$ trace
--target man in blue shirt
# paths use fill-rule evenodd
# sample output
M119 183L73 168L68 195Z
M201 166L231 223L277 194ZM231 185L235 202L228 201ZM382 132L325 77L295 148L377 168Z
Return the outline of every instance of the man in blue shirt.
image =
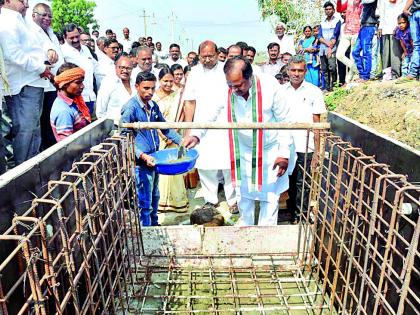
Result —
M159 177L154 167L154 159L150 154L159 150L159 138L157 129L141 129L139 130L133 130L135 145L136 169L136 185L138 197L138 204L140 211L140 219L142 226L158 226L158 218L157 214L159 198L160 196L158 186ZM132 98L123 107L121 113L121 123L144 122L164 122L165 120L157 104L151 100L155 91L156 79L155 75L149 72L141 72L137 75L135 86L138 94ZM161 129L162 133L176 144L180 144L182 140L181 136L171 129Z
M331 91L335 85L337 80L337 63L336 56L337 42L340 34L341 22L339 18L335 14L335 9L333 4L329 1L324 4L324 9L326 17L321 23L321 28L318 35L319 41L321 43L319 51L319 55L321 60L321 70L324 76L325 80L325 86L326 90Z

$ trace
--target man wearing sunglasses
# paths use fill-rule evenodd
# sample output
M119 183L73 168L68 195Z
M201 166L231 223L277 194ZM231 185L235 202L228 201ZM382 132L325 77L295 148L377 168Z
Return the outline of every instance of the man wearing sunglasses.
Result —
M36 37L38 42L42 45L47 56L51 55L51 59L57 60L56 61L51 69L52 74L56 75L58 69L64 62L63 56L57 36L54 33L51 27L51 23L53 17L51 9L47 4L39 3L34 6L32 13L32 19L31 28ZM44 96L42 113L41 118L41 150L44 150L56 143L56 141L51 128L50 119L50 114L52 105L57 96L56 88L50 81L48 85L44 90Z

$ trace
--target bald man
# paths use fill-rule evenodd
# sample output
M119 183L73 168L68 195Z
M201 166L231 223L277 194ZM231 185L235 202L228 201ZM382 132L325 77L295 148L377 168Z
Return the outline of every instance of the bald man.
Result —
M221 107L226 113L226 98L227 88L225 78L223 71L223 63L218 61L218 51L215 43L207 40L201 43L198 50L200 64L193 67L190 73L185 87L184 98L185 121L206 122L210 117L214 116L216 111ZM226 130L210 130L202 137L200 146L197 148L200 154L196 164L200 177L205 202L215 206L219 203L218 196L218 191L219 179L222 177L224 181L224 190L227 202L232 213L237 213L235 192L231 183L228 138L228 134ZM221 117L222 121L226 121L226 115Z

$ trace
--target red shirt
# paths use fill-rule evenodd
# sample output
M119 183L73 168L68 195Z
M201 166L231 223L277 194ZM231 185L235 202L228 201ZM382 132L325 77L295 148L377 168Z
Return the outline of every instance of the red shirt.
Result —
M360 17L362 9L361 1L359 0L348 0L347 2L346 21L345 26L344 33L354 35L358 34L360 29Z

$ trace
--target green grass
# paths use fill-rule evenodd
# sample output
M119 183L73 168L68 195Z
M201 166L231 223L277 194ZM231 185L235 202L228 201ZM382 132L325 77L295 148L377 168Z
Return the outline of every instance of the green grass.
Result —
M334 91L325 96L325 102L328 110L331 111L335 110L342 100L345 97L349 94L349 90L346 89L342 87L338 87L334 89Z

